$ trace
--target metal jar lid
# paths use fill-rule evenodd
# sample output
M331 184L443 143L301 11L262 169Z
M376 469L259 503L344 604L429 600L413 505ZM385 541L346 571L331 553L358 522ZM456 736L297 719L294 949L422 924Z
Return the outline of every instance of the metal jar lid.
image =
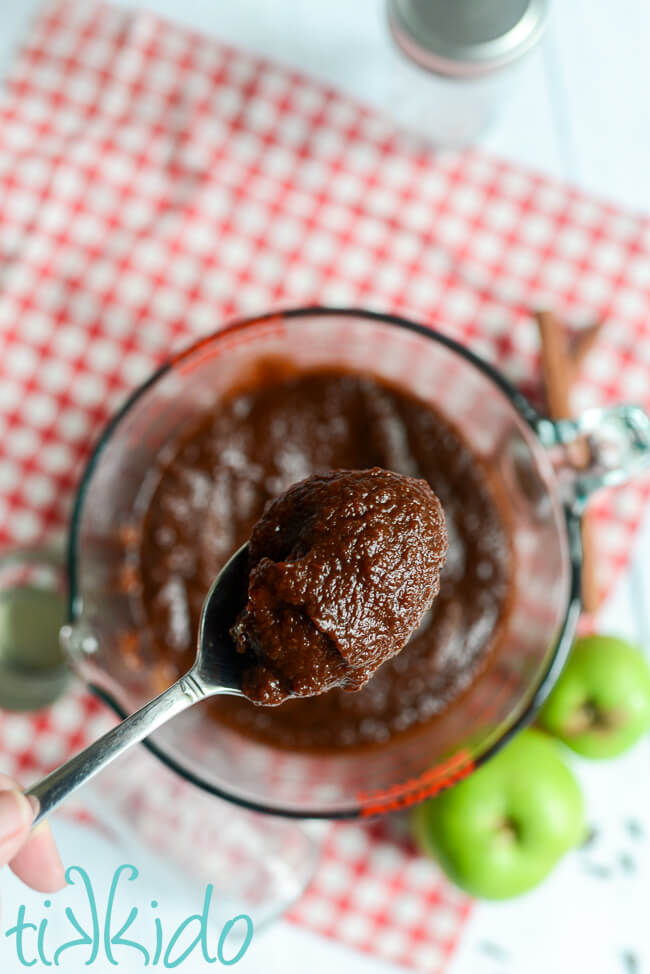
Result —
M411 58L427 70L440 74L458 77L470 77L492 72L517 60L532 48L542 36L549 8L549 0L388 0L388 14L391 31L398 46Z

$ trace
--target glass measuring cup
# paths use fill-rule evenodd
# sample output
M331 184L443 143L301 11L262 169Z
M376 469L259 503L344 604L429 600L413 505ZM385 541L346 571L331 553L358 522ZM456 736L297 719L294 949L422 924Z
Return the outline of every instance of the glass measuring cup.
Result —
M213 409L266 358L281 358L299 369L331 367L373 374L431 403L457 427L471 448L487 462L496 492L506 500L512 536L514 564L513 605L499 649L492 662L454 706L432 721L373 750L322 755L277 750L242 736L206 717L200 706L159 731L147 746L184 780L247 808L282 816L335 818L373 815L410 805L471 772L531 718L551 688L571 644L579 611L580 516L591 493L603 485L618 482L649 464L650 454L649 420L637 406L590 411L574 422L546 420L496 371L446 336L396 317L352 310L301 309L238 323L193 345L162 368L133 395L108 426L88 464L75 503L69 543L69 622L62 635L70 660L85 682L122 714L134 710L162 689L151 672L131 665L147 635L141 605L122 584L124 535L142 510L155 483L155 461L198 416ZM584 470L571 464L569 444L587 437L592 461Z

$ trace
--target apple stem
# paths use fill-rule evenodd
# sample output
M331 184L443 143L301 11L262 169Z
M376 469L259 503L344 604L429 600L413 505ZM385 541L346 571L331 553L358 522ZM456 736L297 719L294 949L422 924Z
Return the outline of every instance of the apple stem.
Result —
M499 823L498 828L499 832L507 839L514 842L519 838L519 829L516 823L511 819L505 818Z
M590 731L606 732L616 729L625 723L625 715L618 710L605 711L592 700L587 700L582 705L571 720L566 722L566 731L571 734L578 734Z

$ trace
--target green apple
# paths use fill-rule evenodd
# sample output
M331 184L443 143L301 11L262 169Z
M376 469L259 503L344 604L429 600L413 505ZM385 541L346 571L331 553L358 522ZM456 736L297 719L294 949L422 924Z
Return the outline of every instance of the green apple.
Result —
M416 807L412 814L413 833L420 850L435 858L452 881L471 895L489 899L503 899L523 893L543 880L561 856L584 838L586 832L582 796L576 780L559 755L557 742L537 731L527 730L520 733L482 767L450 789Z
M577 639L566 665L539 715L538 722L545 729L558 737L576 752L588 758L606 758L618 755L634 744L650 726L650 666L640 650L621 639L609 636L596 635Z

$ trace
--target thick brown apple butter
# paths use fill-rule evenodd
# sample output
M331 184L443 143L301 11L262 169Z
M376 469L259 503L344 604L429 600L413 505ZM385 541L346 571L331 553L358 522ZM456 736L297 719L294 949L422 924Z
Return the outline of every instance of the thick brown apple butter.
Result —
M443 506L448 536L448 554L441 573L439 594L403 650L382 664L367 684L353 694L337 687L319 696L288 700L277 707L260 707L244 699L221 697L205 704L216 720L275 747L328 750L379 744L436 717L471 683L493 653L508 605L511 565L508 530L481 460L473 454L455 429L428 404L370 378L331 370L291 375L286 369L270 367L194 427L179 443L174 456L161 458L159 477L138 534L139 586L151 639L140 664L159 668L169 684L190 667L194 659L200 610L209 586L230 555L249 538L267 503L301 479L337 469L356 470L378 467L427 481Z
M249 545L249 575L247 601L230 632L242 659L241 689L250 700L265 705L278 705L288 698L312 696L337 687L354 692L364 686L381 664L402 650L440 590L440 573L447 551L447 537L441 505L427 482L375 467L368 470L338 471L307 477L270 502L254 528Z

